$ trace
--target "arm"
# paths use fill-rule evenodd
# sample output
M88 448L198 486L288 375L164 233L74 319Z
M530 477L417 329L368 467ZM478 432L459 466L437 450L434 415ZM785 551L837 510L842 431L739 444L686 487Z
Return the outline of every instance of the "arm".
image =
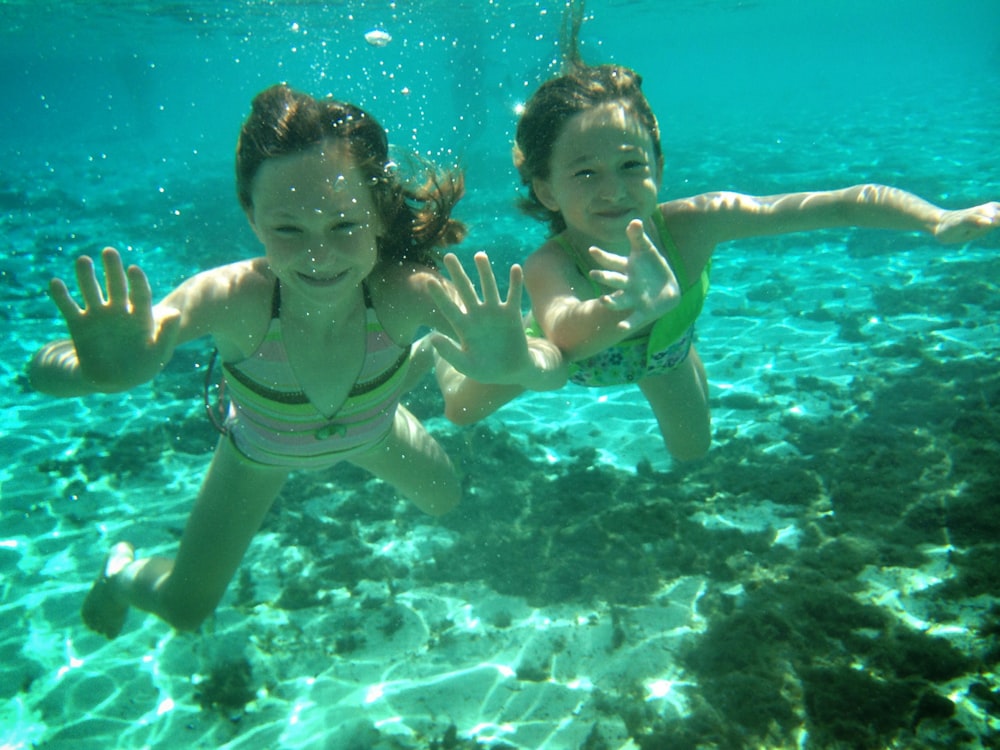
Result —
M79 307L62 281L55 278L49 286L53 300L67 323L71 338L50 343L36 353L27 367L30 383L39 391L56 396L78 396L98 392L121 392L155 377L170 360L176 346L204 335L212 335L224 357L234 357L254 349L255 322L269 297L272 280L265 277L257 260L245 261L206 271L186 280L154 306L148 279L137 265L124 269L119 253L108 247L102 253L107 290L106 295L98 282L92 259L82 256L76 263L77 280L84 307Z
M548 245L528 259L528 283L536 318L548 338L560 348L571 361L587 357L610 347L663 315L680 301L680 289L672 269L646 233L641 220L633 220L627 228L631 254L626 258L591 247L591 256L603 269L590 271L590 276L615 291L594 298L589 285L583 284L575 265L561 250Z
M50 285L50 294L68 326L71 339L53 342L36 353L29 364L28 373L32 386L42 392L59 396L77 396L97 392L114 392L126 390L155 376L171 358L180 330L180 313L169 306L152 306L150 285L145 275L136 265L124 270L119 253L110 247L102 252L107 291L102 290L91 258L83 256L76 263L76 276L84 307L78 307L62 279L54 279Z
M845 226L927 232L944 243L967 242L984 235L1000 226L1000 203L992 202L960 210L946 210L904 190L880 185L859 185L839 190L792 193L760 197L724 192L705 194L663 205L665 218L682 233L704 246L744 237L787 233ZM684 238L674 236L680 245Z

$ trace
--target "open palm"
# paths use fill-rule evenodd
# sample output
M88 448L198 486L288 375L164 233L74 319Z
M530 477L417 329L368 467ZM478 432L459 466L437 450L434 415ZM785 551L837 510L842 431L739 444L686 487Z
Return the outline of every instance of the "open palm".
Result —
M632 248L627 258L595 248L590 249L591 255L602 268L591 272L591 277L616 291L602 297L601 301L611 309L630 312L629 316L618 324L623 330L634 330L663 315L679 303L681 294L677 280L669 264L646 233L641 220L632 220L626 230Z
M154 316L150 285L144 273L135 265L125 271L118 251L106 247L102 253L106 290L102 290L93 260L85 255L76 261L76 278L84 307L78 305L61 279L53 279L50 285L50 295L68 325L82 376L98 389L106 391L124 390L151 379L171 356L179 331L180 315L176 311L158 320Z
M481 252L476 254L475 261L482 290L482 299L455 254L448 254L443 260L452 280L457 299L442 284L436 283L430 288L435 302L453 330L454 337L438 332L432 334L431 342L440 355L466 376L483 383L515 383L527 368L532 367L521 315L521 301L523 286L523 274L520 266L513 265L510 272L510 285L506 299L502 299L487 255Z

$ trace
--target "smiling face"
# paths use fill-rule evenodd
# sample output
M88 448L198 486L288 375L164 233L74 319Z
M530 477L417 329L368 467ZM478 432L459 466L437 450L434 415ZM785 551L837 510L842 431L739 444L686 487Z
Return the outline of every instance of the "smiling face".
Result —
M302 295L317 304L330 304L348 290L358 287L374 268L377 260L377 239L382 230L372 195L371 184L356 165L345 143L328 140L311 149L265 160L254 177L251 192L252 204L246 211L252 227L264 246L267 259L284 290Z
M647 219L656 208L660 168L655 155L652 137L635 116L619 103L611 102L580 113L568 119L553 147L548 179L534 179L532 184L535 194L545 207L561 214L566 223L569 239L579 247L597 246L609 251L627 254L630 247L624 230L632 219Z

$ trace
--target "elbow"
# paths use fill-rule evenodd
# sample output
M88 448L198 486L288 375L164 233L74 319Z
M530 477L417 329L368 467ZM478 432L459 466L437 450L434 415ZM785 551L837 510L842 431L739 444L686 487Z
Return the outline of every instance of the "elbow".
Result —
M71 341L65 340L46 345L36 352L28 363L25 372L26 379L32 390L46 395L60 397L75 397L89 394L95 390L85 384L80 376L75 350Z

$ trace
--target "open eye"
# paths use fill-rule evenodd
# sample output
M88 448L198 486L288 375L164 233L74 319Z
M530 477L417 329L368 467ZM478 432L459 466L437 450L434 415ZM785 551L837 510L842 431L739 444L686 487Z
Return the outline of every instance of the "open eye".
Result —
M595 170L587 168L574 172L573 176L579 178L584 178L584 179L592 177L596 174Z

